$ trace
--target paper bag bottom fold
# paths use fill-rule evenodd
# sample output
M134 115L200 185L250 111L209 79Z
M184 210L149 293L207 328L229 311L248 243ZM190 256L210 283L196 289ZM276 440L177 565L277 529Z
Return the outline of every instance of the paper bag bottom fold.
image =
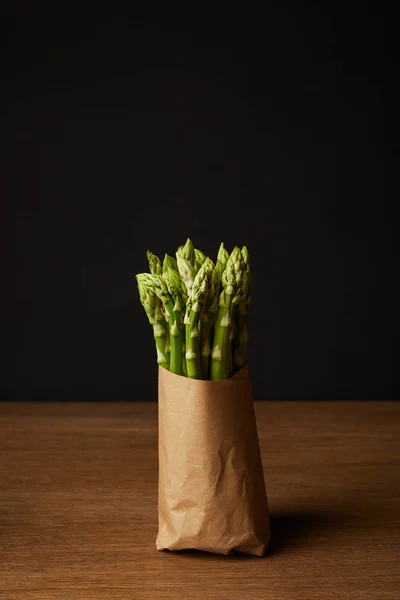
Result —
M231 379L223 381L208 381L194 380L175 375L160 367L159 372L159 504L158 508L159 528L156 544L158 550L171 550L194 549L223 554L235 551L261 556L267 548L270 537L268 508L250 383L246 366Z

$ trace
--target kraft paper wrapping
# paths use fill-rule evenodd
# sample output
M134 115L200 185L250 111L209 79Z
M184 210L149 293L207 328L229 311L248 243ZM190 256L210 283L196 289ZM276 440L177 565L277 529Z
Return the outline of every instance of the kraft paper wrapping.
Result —
M246 366L232 378L224 381L201 381L175 375L160 367L159 372L159 529L156 544L158 550L194 549L228 555L233 550L259 556L263 555L268 545L270 537L268 507L250 383Z

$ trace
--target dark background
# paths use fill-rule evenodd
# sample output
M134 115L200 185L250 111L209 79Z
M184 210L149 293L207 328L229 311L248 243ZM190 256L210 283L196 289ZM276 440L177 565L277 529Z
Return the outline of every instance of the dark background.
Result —
M391 325L386 314L391 225L385 202L385 167L392 151L386 134L383 101L384 72L394 58L385 44L385 9L348 3L342 12L335 3L280 2L260 13L223 11L197 4L175 14L151 5L148 14L130 13L114 4L89 10L58 1L52 5L16 2L3 5L1 148L1 194L6 212L4 239L10 242L5 254L3 347L6 351L1 382L2 398L61 400L147 400L156 398L156 363L151 329L139 302L133 275L147 269L145 252L171 253L190 236L196 245L214 257L221 239L229 246L247 244L251 253L255 283L250 319L251 337L250 361L256 399L392 399Z

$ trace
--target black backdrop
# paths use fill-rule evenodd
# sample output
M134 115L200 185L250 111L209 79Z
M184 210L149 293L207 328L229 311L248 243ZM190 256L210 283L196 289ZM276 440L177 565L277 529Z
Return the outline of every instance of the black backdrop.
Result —
M386 315L386 265L391 231L384 201L384 164L390 151L385 136L382 92L383 65L389 58L383 52L383 16L364 7L341 13L334 3L278 3L263 14L233 14L196 4L188 12L129 14L115 4L85 12L62 2L49 6L16 2L4 14L3 88L1 121L2 195L10 218L3 222L13 247L7 254L3 344L7 352L1 386L4 399L143 400L156 398L156 364L151 331L138 299L133 274L146 270L145 250L170 253L190 235L197 246L214 255L221 239L229 246L247 244L252 257L255 283L250 321L250 360L256 399L386 399L392 397L391 362Z

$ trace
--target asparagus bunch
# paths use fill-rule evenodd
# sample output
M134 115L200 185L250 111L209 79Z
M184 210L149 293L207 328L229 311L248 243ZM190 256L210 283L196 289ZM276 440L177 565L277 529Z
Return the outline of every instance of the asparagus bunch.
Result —
M247 363L248 329L247 319L251 290L251 270L249 256L246 246L241 249L236 246L230 255L221 242L215 264L189 240L177 249L176 258L166 254L162 262L153 252L147 251L150 273L143 273L136 276L142 305L153 328L158 364L176 374L191 378L220 380L228 378Z

